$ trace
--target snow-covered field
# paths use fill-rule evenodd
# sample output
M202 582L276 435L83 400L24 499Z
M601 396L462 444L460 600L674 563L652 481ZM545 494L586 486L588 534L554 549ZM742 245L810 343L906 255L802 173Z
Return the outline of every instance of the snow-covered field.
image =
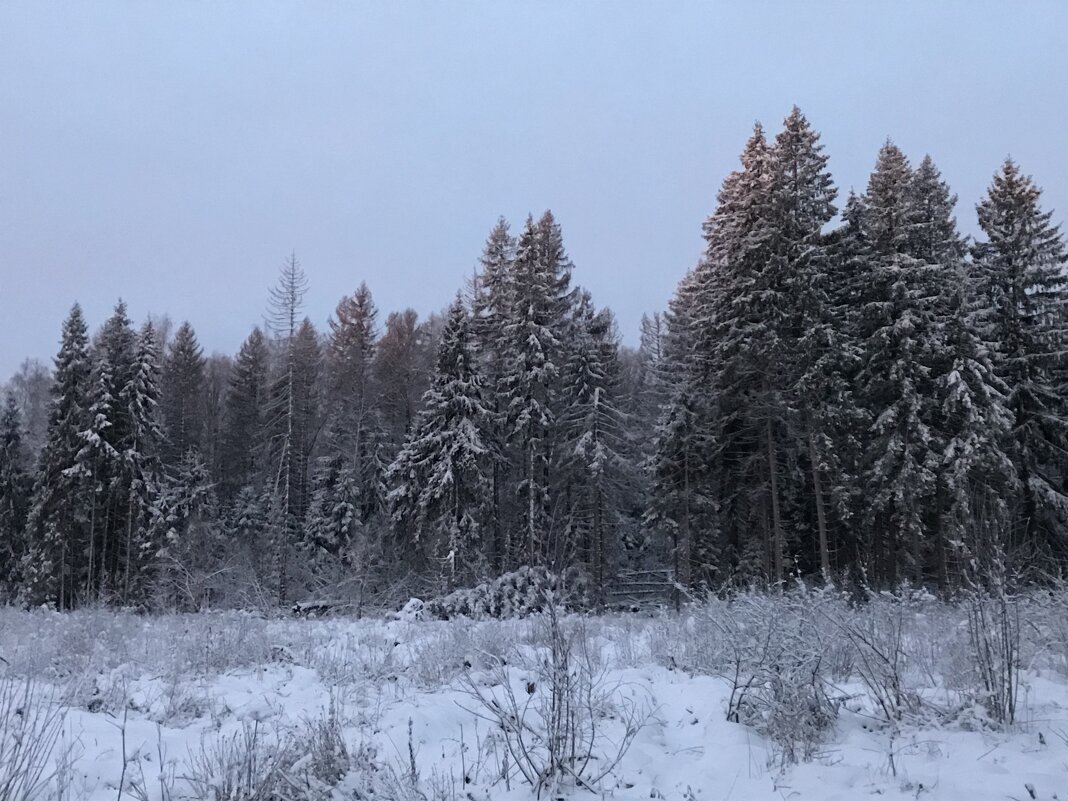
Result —
M513 799L542 798L603 796L618 799L857 799L871 797L942 799L1068 799L1068 597L1037 593L1016 605L947 605L928 599L879 599L857 610L829 594L799 592L782 597L749 596L666 613L562 618L554 628L546 614L515 621L274 619L239 612L150 617L100 610L64 614L0 610L0 797L21 801L16 764L32 779L33 745L56 741L41 775L41 797L91 801L206 799L222 801L333 799ZM998 726L992 718L999 698L1011 700L1018 686L1014 723Z

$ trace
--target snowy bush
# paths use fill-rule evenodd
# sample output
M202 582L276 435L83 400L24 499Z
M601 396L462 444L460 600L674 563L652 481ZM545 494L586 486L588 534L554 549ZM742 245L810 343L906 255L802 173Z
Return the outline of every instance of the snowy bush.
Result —
M554 573L545 568L524 566L513 572L506 573L493 580L468 589L461 589L423 604L422 613L428 617L447 620L462 616L475 619L523 617L543 610L546 593L552 593L562 607L568 610L584 609L588 606L589 586L587 578L578 570L568 570L561 573ZM410 616L415 614L410 603L405 608Z
M502 778L509 783L513 773L532 787L539 798L544 790L553 792L563 785L599 791L618 766L651 713L644 692L609 680L586 630L580 626L567 626L561 618L561 611L550 594L544 602L545 611L537 626L537 644L532 653L517 651L514 663L497 659L486 675L474 671L466 676L463 687L474 703L472 712L502 733L504 751ZM617 732L607 734L608 721L614 721Z
M836 624L854 648L856 673L867 689L869 699L882 723L895 726L904 718L919 712L921 701L918 693L911 689L908 678L911 665L908 637L912 613L908 598L892 596L874 596L866 606L835 618Z
M844 698L832 690L825 677L827 642L818 617L813 616L809 597L802 593L778 597L749 594L736 598L716 621L726 653L724 672L731 685L726 714L728 720L745 724L775 743L783 765L813 758L833 726Z
M50 796L55 778L52 756L61 732L64 715L53 694L42 692L32 680L0 679L0 799L7 801L32 801Z
M978 699L993 722L1000 726L1011 725L1015 720L1019 689L1021 617L1018 602L1001 592L992 595L976 594L966 602L969 639L972 650L972 665L977 679Z

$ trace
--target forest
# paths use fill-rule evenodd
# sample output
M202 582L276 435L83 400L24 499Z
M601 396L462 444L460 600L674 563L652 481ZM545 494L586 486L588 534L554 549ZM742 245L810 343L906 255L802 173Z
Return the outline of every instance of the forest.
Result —
M65 610L100 604L154 609L263 608L325 598L389 607L521 575L581 585L590 606L605 605L627 575L657 575L674 598L730 588L779 587L795 582L875 589L926 587L941 593L1008 580L1037 581L1058 577L1068 563L1068 249L1037 184L1011 158L1002 163L976 207L978 236L961 234L956 197L928 156L911 159L889 140L880 148L864 193L839 197L819 134L795 107L772 138L757 125L703 225L704 253L680 281L668 308L643 317L637 348L624 345L611 309L598 307L568 255L560 222L548 211L513 228L502 218L490 229L476 275L441 312L421 321L412 309L382 315L360 278L321 326L303 303L309 279L295 254L285 261L265 302L265 325L253 328L236 354L206 354L191 323L156 317L138 326L122 300L96 331L76 303L65 320L52 368L29 359L9 382L0 422L0 601Z

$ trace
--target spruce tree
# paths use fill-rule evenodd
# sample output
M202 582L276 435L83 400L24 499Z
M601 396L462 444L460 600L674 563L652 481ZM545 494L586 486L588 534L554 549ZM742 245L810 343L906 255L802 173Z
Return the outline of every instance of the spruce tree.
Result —
M865 449L865 478L868 489L867 526L870 536L867 555L874 579L891 585L904 578L922 579L924 563L931 547L928 535L933 522L940 457L937 431L933 429L935 398L935 363L944 349L939 306L943 299L939 268L916 254L917 226L913 172L904 154L889 141L881 150L865 195L860 202L860 218L869 250L859 255L865 272L859 278L866 290L861 299L861 332L864 342L864 366L860 374L865 403L873 421Z
M440 345L436 369L415 428L388 471L391 511L403 533L410 537L414 555L424 558L435 557L443 564L450 586L483 576L486 568L482 549L483 531L492 488L489 476L489 452L482 438L490 414L483 399L484 390L474 351L468 315L459 296L449 310Z
M717 209L706 224L706 264L698 314L701 345L714 365L711 374L718 408L716 446L720 461L721 480L720 495L726 533L738 555L747 554L745 572L756 572L778 583L785 577L785 541L783 480L788 422L789 354L792 319L792 287L786 261L779 255L779 222L774 216L774 159L761 128L758 124L742 155L742 170L728 177L721 190ZM750 531L763 532L761 543L752 542Z
M796 494L806 500L811 497L815 513L816 542L801 551L818 554L819 572L829 578L834 523L830 489L840 481L841 467L837 458L838 437L851 413L848 386L842 375L842 361L849 358L852 342L840 320L842 310L839 292L842 276L838 274L822 229L836 215L836 192L819 135L795 105L777 136L772 150L771 213L776 227L773 260L779 263L780 279L791 292L778 298L788 315L781 335L784 341L781 352L786 361L779 373L785 404L798 412L792 422L789 447L795 451L798 463L807 464L807 481L798 482ZM794 528L803 528L806 521L795 519Z
M974 252L977 280L986 310L978 322L992 350L995 371L1007 388L1006 405L1013 416L1010 451L1019 481L1019 491L1014 503L1010 547L1064 557L1068 552L1064 531L1068 521L1068 458L1068 404L1065 399L1065 353L1068 348L1068 282L1065 272L1068 255L1059 227L1051 223L1051 213L1040 209L1040 188L1010 160L1005 161L977 210L986 241L976 244Z
M936 461L937 493L927 520L928 553L912 553L917 580L934 571L942 588L950 584L951 557L965 540L982 547L975 536L982 527L1005 522L1003 497L1014 484L1012 465L1001 450L1010 417L1003 404L1004 385L994 376L988 354L973 329L974 294L965 265L966 244L958 232L953 214L956 200L929 155L915 169L910 187L909 252L914 261L920 289L915 295L914 306L927 313L929 343L921 355L935 393L934 403L925 409L938 457Z
M160 356L155 331L151 323L145 322L137 337L133 371L119 398L128 413L129 434L122 457L128 478L124 559L122 574L122 599L128 603L135 593L142 594L144 589L143 574L146 553L149 549L147 538L163 481L161 457L165 441L159 414L160 390Z
M0 421L0 599L11 600L16 596L21 579L20 570L26 547L25 528L32 485L27 470L27 451L23 443L19 410L14 394L8 393Z
M348 471L356 478L359 495L359 518L365 524L384 507L381 470L381 452L383 445L383 427L378 406L374 366L377 344L377 309L367 285L362 283L353 295L342 298L329 325L330 331L326 349L327 393L329 415L326 425L327 451L343 454Z
M512 270L513 314L502 330L506 354L506 369L497 390L505 407L506 433L512 454L519 525L513 558L515 564L542 565L548 557L551 531L549 472L551 464L551 446L556 423L557 397L560 365L556 362L563 351L560 339L562 316L559 300L559 254L547 240L545 227L529 217L518 241Z
M481 269L475 279L472 295L471 327L481 371L489 391L487 402L490 415L482 438L495 454L492 463L492 493L490 519L491 528L490 557L495 571L501 572L507 563L511 546L510 538L512 509L505 496L505 488L509 481L508 462L503 458L506 438L506 410L500 394L496 390L503 382L507 368L507 351L505 344L504 330L511 316L514 302L512 280L516 241L511 235L507 221L502 216L490 233L480 258Z
M256 326L244 342L235 360L226 397L225 430L223 435L222 474L220 481L220 492L223 498L230 499L247 487L254 487L256 495L265 482L268 457L266 419L269 396L269 378L270 356L267 340L260 328Z
M204 424L205 359L192 326L184 321L177 330L163 363L161 381L162 390L161 403L162 416L167 442L165 450L165 462L176 467L184 458L189 449L201 449Z
M575 336L566 368L563 391L564 407L560 422L561 447L558 462L558 473L567 479L568 539L561 561L577 557L588 567L596 592L603 593L611 574L609 562L619 551L615 548L622 522L624 493L635 488L635 476L629 468L630 443L626 431L628 420L618 404L619 374L618 345L614 319L608 310L596 311L588 292L581 292L575 315Z
M47 436L39 462L27 525L28 549L22 566L23 598L30 604L52 603L63 609L74 607L81 599L86 576L86 555L90 534L90 511L92 503L90 477L78 457L83 447L82 435L89 423L90 360L88 334L80 306L75 304L64 324L60 349L56 358Z

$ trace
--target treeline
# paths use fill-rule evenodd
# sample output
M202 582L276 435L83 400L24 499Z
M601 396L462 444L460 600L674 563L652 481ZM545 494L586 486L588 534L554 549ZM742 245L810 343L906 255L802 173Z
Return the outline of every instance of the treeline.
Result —
M1058 571L1068 555L1068 314L1064 240L1039 202L1039 189L1008 160L978 207L982 241L971 242L956 229L953 195L928 157L915 168L893 144L883 146L865 193L848 197L837 224L836 192L818 136L796 108L772 142L758 126L704 226L706 254L681 282L667 312L643 319L639 348L622 347L613 316L574 282L560 227L549 212L514 234L503 219L490 231L476 277L442 314L421 322L413 311L390 314L383 327L367 286L340 301L323 332L302 314L306 279L294 256L269 296L269 324L252 331L235 357L205 357L191 325L134 327L123 303L93 337L77 304L64 324L46 406L41 395L49 377L29 364L13 381L0 424L0 589L9 600L68 608L91 602L170 606L285 603L312 596L376 599L469 586L525 566L581 570L601 598L624 569L669 568L679 586L698 588L806 577L890 586L906 581L953 588L994 564Z
M1068 423L1065 243L1039 202L1040 190L1010 159L1004 163L977 209L983 241L969 243L956 229L954 197L929 156L915 166L889 141L880 151L865 193L847 197L839 226L826 230L837 214L836 193L818 135L796 107L772 142L758 126L742 154L741 167L724 181L716 210L705 223L705 256L683 279L667 313L656 390L662 411L655 443L651 521L671 532L683 581L716 584L741 576L780 581L792 574L827 575L847 570L857 580L882 588L905 580L950 588L962 580L979 581L991 565L1058 571L1068 555Z

